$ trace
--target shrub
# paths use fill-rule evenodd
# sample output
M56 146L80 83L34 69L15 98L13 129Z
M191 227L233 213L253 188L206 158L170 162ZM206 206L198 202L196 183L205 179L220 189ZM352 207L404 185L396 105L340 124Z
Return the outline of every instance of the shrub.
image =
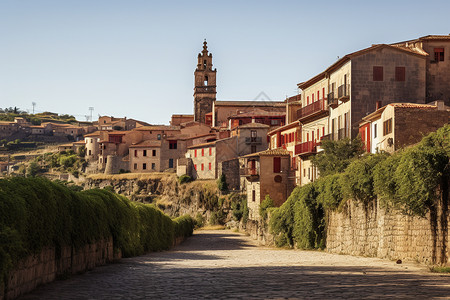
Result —
M274 203L270 196L268 195L266 195L264 200L261 202L259 210L259 213L263 221L266 221L267 217L267 212L268 208L273 207L274 207Z
M226 177L225 174L222 173L218 180L217 181L217 185L219 190L223 192L227 191L228 190L228 186L226 181Z
M141 254L147 251L168 249L173 243L175 237L180 235L185 236L191 234L194 222L190 217L184 216L173 221L152 205L133 203L124 197L105 190L96 189L78 192L72 190L67 187L40 177L32 177L26 178L16 177L0 180L0 286L4 281L9 271L21 259L28 255L39 253L43 247L54 247L59 250L63 246L72 246L77 248L102 239L112 237L115 249L120 249L125 257Z
M180 184L187 183L192 181L192 178L188 175L184 174L186 175L181 175L178 179L178 180Z
M247 221L248 217L248 213L247 200L246 195L234 193L230 196L231 202L231 206L233 218L237 221L241 221L242 220L245 224Z
M346 169L340 180L345 200L346 199L352 199L366 204L375 199L376 195L374 191L373 182L373 172L375 167L378 163L386 158L386 154L378 154L374 155L368 155L352 162Z

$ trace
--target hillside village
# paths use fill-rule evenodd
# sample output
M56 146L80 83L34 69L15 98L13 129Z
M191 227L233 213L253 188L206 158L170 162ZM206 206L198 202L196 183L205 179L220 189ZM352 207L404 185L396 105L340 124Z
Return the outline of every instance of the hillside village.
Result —
M213 67L213 57L204 41L194 73L194 114L173 114L169 125L154 125L134 119L102 116L94 123L66 124L49 122L33 125L26 118L17 117L12 121L0 121L0 138L7 142L19 139L58 144L57 151L64 153L71 151L81 153L86 163L83 168L84 174L97 174L171 172L197 180L225 178L229 190L246 193L250 219L259 220L259 205L268 194L277 206L282 205L296 186L303 186L318 179L320 174L310 159L322 151L321 143L325 140L362 139L365 151L369 153L387 152L391 153L420 141L423 136L450 122L450 35L429 35L412 40L389 44L378 44L347 54L323 71L311 78L299 78L298 94L279 101L222 101L216 98L216 83L217 69ZM9 160L0 162L0 171L7 175L17 170L16 162Z

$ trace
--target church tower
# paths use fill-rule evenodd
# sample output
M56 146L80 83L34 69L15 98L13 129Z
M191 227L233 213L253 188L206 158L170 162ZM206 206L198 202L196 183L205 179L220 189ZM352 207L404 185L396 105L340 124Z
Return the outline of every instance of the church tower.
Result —
M212 112L213 104L216 99L216 69L213 70L212 59L212 55L210 52L208 55L207 44L206 39L204 40L202 52L198 54L198 62L197 67L194 73L195 78L194 97L194 120L202 123L206 123L206 114Z

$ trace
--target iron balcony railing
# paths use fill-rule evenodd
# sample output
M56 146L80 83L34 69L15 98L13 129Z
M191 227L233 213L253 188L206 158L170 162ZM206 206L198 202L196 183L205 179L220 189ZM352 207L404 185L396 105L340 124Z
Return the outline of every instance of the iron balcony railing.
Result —
M325 100L327 99L321 99L319 100L314 102L302 108L297 111L297 117L298 119L302 119L319 113L328 111L325 105Z
M316 149L317 143L313 141L310 141L302 143L296 145L295 148L295 155L301 155L305 154L316 153L317 151Z
M327 98L328 100L328 105L334 107L338 105L338 100L339 99L335 98L335 94L336 93L333 92L329 93Z
M349 96L349 84L344 84L338 87L338 99L345 98Z

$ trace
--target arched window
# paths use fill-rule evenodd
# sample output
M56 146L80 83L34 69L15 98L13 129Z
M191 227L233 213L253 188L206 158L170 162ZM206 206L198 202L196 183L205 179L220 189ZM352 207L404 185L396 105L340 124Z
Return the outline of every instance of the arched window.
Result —
M207 86L208 84L208 76L205 76L204 81L204 85Z

